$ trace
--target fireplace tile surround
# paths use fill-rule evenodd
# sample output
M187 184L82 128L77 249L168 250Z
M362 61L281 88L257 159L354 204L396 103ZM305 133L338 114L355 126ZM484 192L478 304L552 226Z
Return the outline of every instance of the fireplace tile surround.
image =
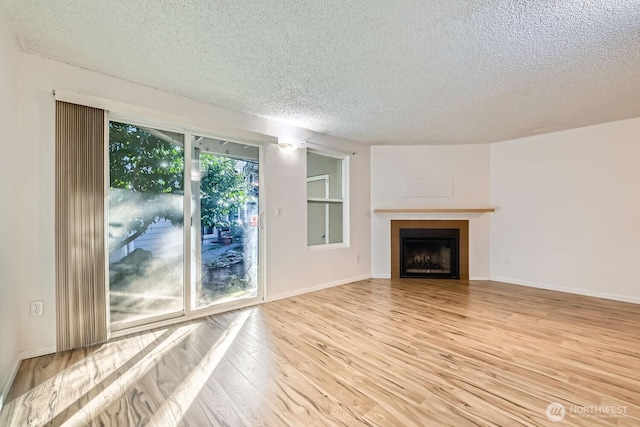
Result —
M460 230L459 248L459 258L460 280L469 280L469 220L391 220L391 278L400 278L400 229L408 228L415 229L456 229Z

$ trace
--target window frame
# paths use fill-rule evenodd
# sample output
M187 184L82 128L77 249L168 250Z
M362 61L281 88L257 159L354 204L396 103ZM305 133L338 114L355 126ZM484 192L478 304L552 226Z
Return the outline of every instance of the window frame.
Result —
M331 203L342 204L342 242L310 245L308 239L306 243L307 249L311 251L323 250L350 247L350 196L349 192L350 184L350 172L349 165L350 155L346 154L340 154L327 150L306 147L305 163L306 167L305 174L305 186L307 185L309 178L314 178L308 176L308 155L313 154L331 158L337 159L342 161L341 186L341 198L339 199L329 197L327 198L308 197L308 192L305 199L307 210L307 220L306 227L307 233L309 228L308 217L308 209L309 203L323 203L326 199L327 207ZM327 235L327 243L329 239Z

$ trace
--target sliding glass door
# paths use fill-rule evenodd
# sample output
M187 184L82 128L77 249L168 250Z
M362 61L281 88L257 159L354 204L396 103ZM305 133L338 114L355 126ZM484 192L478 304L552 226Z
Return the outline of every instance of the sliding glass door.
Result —
M109 272L109 305L112 331L180 316L187 316L199 310L220 311L261 297L259 203L260 147L144 125L128 123L124 120L109 122L109 200L108 204Z
M258 296L259 268L259 151L258 147L215 139L196 136L193 145L192 196L195 208L194 231L195 267L192 275L195 285L194 303L196 308L233 302Z
M109 125L109 210L108 214L110 315L112 325L137 323L183 313L184 289L184 212L183 208L184 180L184 136L178 133L113 121Z

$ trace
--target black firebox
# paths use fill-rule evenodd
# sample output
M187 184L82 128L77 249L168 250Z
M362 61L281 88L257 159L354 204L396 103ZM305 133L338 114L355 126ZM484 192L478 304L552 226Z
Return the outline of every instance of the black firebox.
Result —
M460 278L459 265L459 229L400 229L400 278L445 278L456 279Z

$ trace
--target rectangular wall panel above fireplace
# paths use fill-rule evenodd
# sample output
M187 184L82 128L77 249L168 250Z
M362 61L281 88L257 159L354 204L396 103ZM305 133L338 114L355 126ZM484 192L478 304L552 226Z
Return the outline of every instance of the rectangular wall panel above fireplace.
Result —
M391 220L391 278L402 278L457 279L469 280L469 220Z

